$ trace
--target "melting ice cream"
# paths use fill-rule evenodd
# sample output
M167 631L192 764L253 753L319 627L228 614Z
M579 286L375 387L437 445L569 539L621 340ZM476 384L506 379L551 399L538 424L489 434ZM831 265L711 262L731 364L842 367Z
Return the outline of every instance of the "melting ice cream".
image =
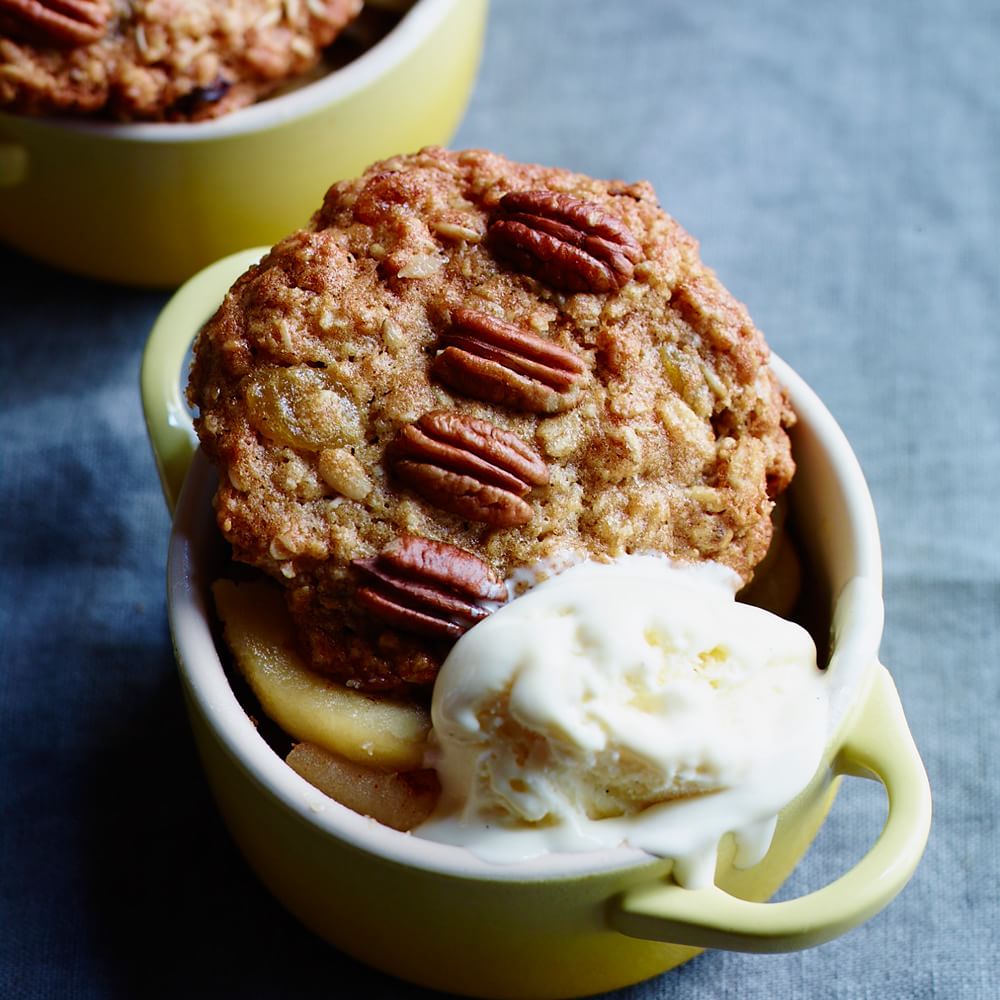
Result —
M581 851L629 845L675 860L675 877L685 885L711 884L719 838L728 831L737 834L737 864L754 864L767 850L778 812L808 784L819 765L827 736L827 690L810 635L798 625L735 600L738 577L720 565L680 566L655 556L631 556L610 564L584 563L555 576L495 612L457 642L437 678L433 699L433 761L443 786L439 808L417 835L463 846L489 861L513 862L551 851Z

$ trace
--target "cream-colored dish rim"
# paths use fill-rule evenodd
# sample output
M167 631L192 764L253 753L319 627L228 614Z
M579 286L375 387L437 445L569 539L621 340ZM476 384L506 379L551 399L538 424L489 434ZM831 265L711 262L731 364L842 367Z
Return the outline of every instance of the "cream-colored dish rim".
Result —
M506 880L576 876L656 861L650 854L629 848L581 853L553 854L516 864L494 864L483 861L463 849L400 834L331 801L289 768L260 735L230 686L211 629L212 613L207 594L210 583L202 554L211 551L216 531L210 501L215 485L214 471L200 449L196 454L179 500L168 558L168 604L171 628L183 681L199 709L210 719L226 750L241 761L257 782L305 820L357 847L400 863L456 875ZM876 659L883 615L877 589L865 584L851 602L851 649L838 649L830 663L833 713L832 737L835 742L846 716L862 693L865 675Z
M421 44L455 5L466 0L416 0L415 4L385 36L347 65L330 72L318 80L272 98L268 98L219 118L203 122L185 123L138 122L125 123L54 117L27 120L36 128L52 128L104 138L110 141L157 143L181 143L214 141L254 132L263 132L341 102L367 86Z

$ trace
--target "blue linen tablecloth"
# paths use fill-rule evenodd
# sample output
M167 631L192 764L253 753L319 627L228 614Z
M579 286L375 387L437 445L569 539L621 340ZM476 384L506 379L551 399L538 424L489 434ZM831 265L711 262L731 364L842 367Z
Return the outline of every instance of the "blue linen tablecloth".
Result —
M620 998L1000 998L1000 853L998 849L1000 668L1000 406L1000 7L985 0L701 3L494 0L480 83L454 145L491 147L517 158L654 183L665 207L701 240L704 257L748 308L776 350L815 387L847 432L865 469L880 517L885 563L886 627L883 646L935 790L936 819L924 861L904 894L863 928L818 949L783 957L709 953L670 974L616 994ZM144 337L166 295L88 283L0 250L0 997L422 997L431 995L366 969L309 936L259 886L229 843L199 774L174 673L164 610L164 552L168 523L140 415L136 375ZM885 810L879 788L855 780L846 787L821 837L785 891L796 895L847 869L876 833Z

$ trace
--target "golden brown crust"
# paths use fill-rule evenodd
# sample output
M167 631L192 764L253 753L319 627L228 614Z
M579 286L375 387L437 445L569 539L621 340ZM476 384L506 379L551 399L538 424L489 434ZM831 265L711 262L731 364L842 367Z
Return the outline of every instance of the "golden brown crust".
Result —
M197 341L190 391L204 448L222 469L215 510L237 558L264 569L284 584L315 665L368 687L432 680L445 648L374 627L353 607L350 560L373 556L404 532L436 539L475 552L504 579L523 566L654 551L682 560L717 560L749 580L770 539L771 498L786 486L794 469L784 425L794 418L767 364L769 349L747 315L699 259L695 241L660 208L650 185L599 181L557 169L512 163L487 151L450 152L434 148L374 165L361 178L333 185L308 229L292 234L238 280ZM440 409L484 420L517 437L545 460L549 481L525 494L531 521L514 529L466 520L437 506L396 479L385 452L403 428ZM485 238L501 196L516 189L560 192L592 203L629 228L644 255L619 291L572 294L555 290L495 257ZM462 394L434 377L433 359L457 309L485 311L574 355L587 367L569 408L557 413L533 412Z
M112 12L103 35L96 42L73 46L47 43L34 32L19 31L20 24L0 16L0 109L31 115L73 115L103 113L122 120L201 120L216 117L244 106L269 93L290 78L305 73L318 62L322 50L361 9L361 0L142 0L111 0Z

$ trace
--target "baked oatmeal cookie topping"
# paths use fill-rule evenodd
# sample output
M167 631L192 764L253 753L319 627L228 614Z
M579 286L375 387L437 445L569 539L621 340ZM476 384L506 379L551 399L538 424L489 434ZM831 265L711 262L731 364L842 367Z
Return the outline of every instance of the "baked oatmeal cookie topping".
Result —
M718 561L748 581L770 542L772 498L789 482L793 467L785 428L793 417L768 365L768 346L743 309L699 258L696 242L661 209L650 185L602 181L555 168L513 163L491 152L430 149L375 164L362 177L333 185L309 227L286 238L236 282L198 340L190 388L203 447L221 468L216 514L237 558L260 567L283 583L312 664L362 687L385 688L431 682L449 644L440 634L393 628L358 591L358 571L403 536L416 536L470 553L501 580L521 569L654 551L680 561ZM531 230L525 240L495 233L508 222Z

